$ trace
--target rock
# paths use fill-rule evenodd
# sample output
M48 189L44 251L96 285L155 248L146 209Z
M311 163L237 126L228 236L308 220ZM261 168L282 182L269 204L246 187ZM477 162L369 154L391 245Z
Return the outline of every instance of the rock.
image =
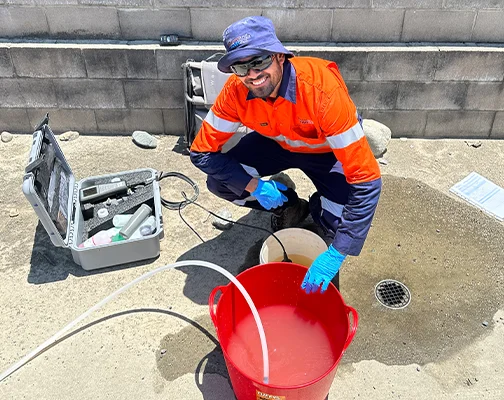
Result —
M3 131L0 136L2 142L6 143L11 141L13 139L13 135L10 133L6 131Z
M363 129L375 158L379 158L386 152L389 141L390 142L392 134L390 129L385 125L377 121L370 119L363 119Z
M79 136L79 132L75 131L66 131L58 136L60 141L71 141L77 139Z
M481 147L482 143L481 141L465 141L466 145L472 147L477 148Z
M157 147L157 139L145 131L134 131L132 135L133 141L134 143L143 148L150 148L152 149Z
M219 229L223 230L227 230L231 228L233 224L232 222L228 222L220 218L218 218L221 217L230 220L232 219L232 215L230 211L226 208L223 208L215 213L220 217L215 216L214 216L212 221L212 225Z
M16 209L11 209L9 212L9 217L17 217L19 214L18 210Z
M388 160L384 158L379 158L378 160L379 164L386 165L388 165Z
M485 328L486 327L488 326L488 322L487 321L483 321L482 324Z
M294 182L289 176L289 175L284 172L280 172L280 173L274 175L269 179L283 184L289 188L293 189L294 191L296 188L296 186Z

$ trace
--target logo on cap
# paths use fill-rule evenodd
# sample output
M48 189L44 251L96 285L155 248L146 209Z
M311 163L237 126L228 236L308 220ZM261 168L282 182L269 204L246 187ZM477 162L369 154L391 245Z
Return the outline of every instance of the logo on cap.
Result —
M251 35L247 33L228 41L228 46L229 50L232 50L240 46L240 45L248 43L251 36Z

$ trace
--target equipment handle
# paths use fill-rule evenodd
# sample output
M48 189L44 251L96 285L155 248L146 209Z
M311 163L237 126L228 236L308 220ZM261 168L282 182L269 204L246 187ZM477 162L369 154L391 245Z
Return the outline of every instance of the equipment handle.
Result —
M214 303L215 297L220 290L222 292L225 287L226 286L216 286L212 291L209 296L209 310L212 321L216 329L217 329L217 318L214 309Z
M344 345L343 350L344 351L346 350L352 341L355 335L357 329L358 323L358 314L356 310L352 307L350 306L346 306L347 315L351 313L353 318L353 322L350 330L348 334L347 339Z

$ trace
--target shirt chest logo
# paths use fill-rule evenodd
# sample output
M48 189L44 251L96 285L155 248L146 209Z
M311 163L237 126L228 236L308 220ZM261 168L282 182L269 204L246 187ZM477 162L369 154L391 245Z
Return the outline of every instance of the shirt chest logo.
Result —
M303 125L312 125L315 123L312 120L308 119L306 119L298 118L299 123Z

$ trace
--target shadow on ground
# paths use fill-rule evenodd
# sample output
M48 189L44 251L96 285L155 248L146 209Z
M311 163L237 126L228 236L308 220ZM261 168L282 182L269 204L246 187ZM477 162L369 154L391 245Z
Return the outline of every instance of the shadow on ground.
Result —
M270 234L268 232L239 225L235 225L229 230L223 231L215 238L194 247L179 257L176 261L201 260L219 265L235 276L246 269L259 264L259 254L262 243ZM199 305L208 304L208 295L216 286L229 284L229 280L220 274L208 268L181 267L177 269L187 274L186 282L183 290L183 294ZM270 230L270 214L255 210L251 210L248 214L237 221L241 223L248 224Z
M186 137L180 136L176 143L172 149L173 152L184 155L189 155L190 153L185 138Z
M79 277L105 273L114 270L125 269L152 263L154 259L150 259L89 271L87 271L73 261L72 253L69 249L54 246L41 222L39 222L36 228L34 237L31 257L30 262L30 269L27 280L30 284L42 284L64 280L70 275Z
M161 342L156 354L157 367L162 377L168 381L172 381L186 374L194 373L195 384L201 392L205 400L233 399L234 397L221 348L215 336L215 331L209 316L203 316L190 321L190 325L174 335L167 335ZM229 382L226 388L223 381L212 379L216 374Z

